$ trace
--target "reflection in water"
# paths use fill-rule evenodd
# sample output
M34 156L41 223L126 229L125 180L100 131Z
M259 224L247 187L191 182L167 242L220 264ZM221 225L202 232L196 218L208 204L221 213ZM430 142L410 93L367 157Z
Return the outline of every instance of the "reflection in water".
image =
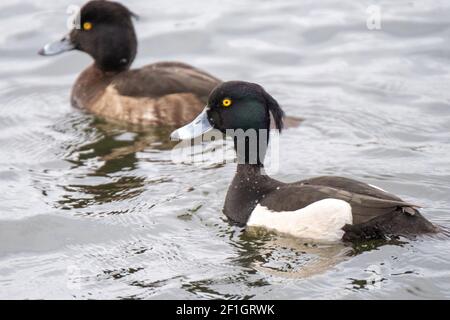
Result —
M107 122L96 118L91 124L91 127L97 131L101 138L91 143L82 145L75 151L79 154L78 161L72 161L77 165L82 165L89 160L95 158L99 158L99 160L105 162L92 174L101 176L126 170L132 170L136 168L138 161L136 157L136 153L144 150L145 148L150 147L156 150L170 150L175 144L169 140L169 135L174 127L154 127L144 128L129 126L121 126L118 124Z
M381 239L373 240L369 240L361 242L353 243L352 245L353 251L351 255L353 256L374 250L376 250L381 247L387 245L393 245L401 247L406 244L409 243L407 239L405 239L394 237L396 238Z
M327 244L319 244L309 243L296 238L280 236L260 229L245 230L234 226L232 230L227 232L228 236L233 239L230 244L235 247L236 255L229 259L228 264L239 267L239 271L220 278L191 281L183 286L183 288L201 298L250 299L256 295L250 294L252 288L260 290L266 288L270 290L272 283L291 279L304 280L328 272L340 263L348 259L352 253L352 248L341 243Z
M89 132L95 131L96 139L92 142L83 142L74 147L67 161L72 164L72 171L76 172L80 169L84 171L84 176L76 176L76 182L61 186L65 192L57 202L62 209L73 209L86 208L93 205L127 200L139 196L144 190L146 185L153 184L159 184L170 181L170 177L150 180L143 176L136 175L134 171L139 167L139 161L137 154L148 148L155 150L167 150L173 147L174 143L170 141L169 137L172 127L152 127L146 128L130 126L125 126L115 123L107 122L93 117L90 125L84 129Z
M274 283L296 283L300 285L306 281L312 281L317 277L327 275L338 267L341 263L349 261L357 256L386 245L395 246L401 246L404 242L397 240L391 240L363 243L355 245L340 243L320 244L290 237L275 234L256 228L246 230L234 227L230 230L226 231L227 237L233 240L229 243L235 248L236 255L228 259L227 264L237 267L237 270L221 277L201 279L184 283L182 288L200 298L251 299L255 297L254 291L260 292L265 290L270 291ZM384 266L384 262L380 261L380 265L369 265L364 268L362 278L349 277L344 285L341 294L336 293L334 297L339 297L359 289L366 289L371 290L383 284L387 280L378 274L391 271ZM410 273L406 270L405 275Z
M248 255L243 261L248 264L248 267L269 275L287 278L307 278L324 272L329 270L334 266L348 258L352 249L342 243L322 244L311 243L305 240L274 234L258 228L251 228L242 234L241 238L243 245L247 252L251 254L252 259L248 259Z

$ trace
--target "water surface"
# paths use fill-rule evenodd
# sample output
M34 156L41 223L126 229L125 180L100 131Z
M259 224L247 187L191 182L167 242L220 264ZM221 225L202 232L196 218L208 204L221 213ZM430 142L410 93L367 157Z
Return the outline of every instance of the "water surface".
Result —
M78 73L90 63L89 56L75 52L47 59L35 54L43 44L66 33L66 7L75 1L31 1L5 0L0 4L0 141L0 298L63 299L109 298L162 299L171 298L294 299L450 298L450 240L424 237L412 242L370 243L353 247L341 245L317 245L276 235L247 233L226 223L221 211L227 187L234 173L235 164L217 165L172 163L168 128L140 130L106 123L69 106L69 91ZM128 6L142 17L136 24L140 43L136 66L160 60L180 60L202 68L225 80L239 79L258 82L275 96L288 114L306 119L301 127L285 131L280 140L282 165L275 177L286 182L326 174L350 176L379 186L423 206L423 214L435 223L450 227L450 134L450 49L450 5L444 1L292 1L169 1L127 1ZM381 30L368 30L366 23L368 5L379 5L382 11Z

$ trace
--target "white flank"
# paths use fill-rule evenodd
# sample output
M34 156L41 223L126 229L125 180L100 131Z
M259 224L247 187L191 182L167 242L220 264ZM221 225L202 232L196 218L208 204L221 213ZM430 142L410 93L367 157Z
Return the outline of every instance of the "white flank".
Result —
M352 213L351 206L345 201L331 198L321 200L313 203L301 209L293 211L286 211L276 212L258 204L253 211L247 224L249 226L258 227L262 227L296 237L325 242L333 242L341 240L344 233L342 227L346 224L352 224Z
M370 186L381 191L386 192L387 192L387 191L377 186L370 184L368 185Z

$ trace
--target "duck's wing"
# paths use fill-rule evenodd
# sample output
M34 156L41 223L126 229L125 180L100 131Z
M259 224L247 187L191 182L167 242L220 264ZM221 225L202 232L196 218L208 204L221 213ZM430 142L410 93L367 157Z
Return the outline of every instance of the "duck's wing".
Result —
M142 68L125 71L115 76L103 91L100 96L96 96L92 103L88 104L87 109L96 114L108 119L140 125L173 126L181 126L193 120L203 109L206 104L210 91L219 84L220 80L196 68L185 64L174 62L163 62L149 65Z
M193 112L199 113L206 104L210 93L216 86L222 82L221 80L204 71L187 64L179 62L159 62L142 67L139 69L133 69L117 77L112 84L119 94L132 97L145 97L155 99L162 99L170 105L178 103L177 99L182 95L184 101L191 106ZM298 127L303 120L302 118L290 116L285 116L284 121L285 128ZM274 130L274 122L272 119L271 126ZM202 104L199 107L198 103Z
M206 103L209 94L221 81L208 73L187 64L176 62L160 62L145 66L141 68L131 70L116 78L112 83L117 90L122 95L136 97L145 97L157 99L166 96L176 94L191 94L204 103Z
M402 199L397 196L386 191L378 187L371 185L355 180L343 177L335 176L322 176L300 181L294 184L308 185L312 185L325 186L338 189L347 191L352 193L364 195L387 200L402 201Z
M367 194L358 193L328 186L307 184L288 184L274 191L267 195L259 204L272 211L277 212L285 211L290 212L303 208L318 201L326 199L335 199L342 200L350 204L352 211L353 225L364 223L373 219L398 210L400 214L403 212L414 214L417 206L411 203L400 200L377 197Z

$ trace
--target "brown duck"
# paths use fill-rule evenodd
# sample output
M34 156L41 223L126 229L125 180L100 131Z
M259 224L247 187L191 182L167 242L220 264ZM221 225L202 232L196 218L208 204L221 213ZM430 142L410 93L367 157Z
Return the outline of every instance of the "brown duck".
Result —
M71 97L71 101L73 105L107 119L122 121L134 124L151 125L181 125L193 119L204 106L210 91L221 81L205 72L189 65L177 62L161 62L148 65L138 69L129 69L136 55L137 47L137 40L132 20L134 14L120 3L109 1L95 1L87 2L81 9L79 18L80 24L61 40L46 45L38 52L42 55L54 55L71 50L79 50L87 53L94 59L94 63L80 74L73 87Z

